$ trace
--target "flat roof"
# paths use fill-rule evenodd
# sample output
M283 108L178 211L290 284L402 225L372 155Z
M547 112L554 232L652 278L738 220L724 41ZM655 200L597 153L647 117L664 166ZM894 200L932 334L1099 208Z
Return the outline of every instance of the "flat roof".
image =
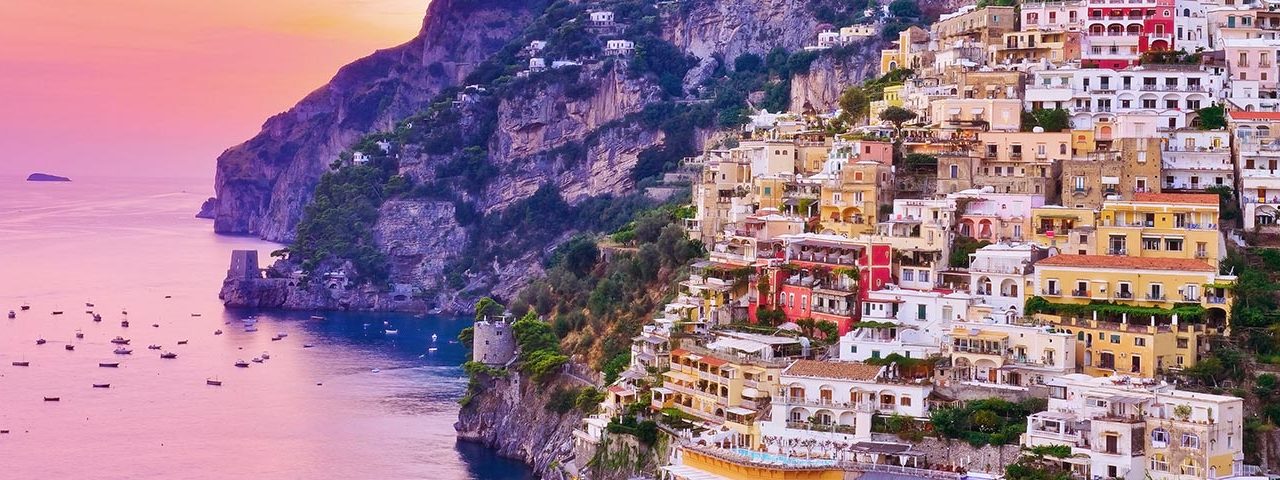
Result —
M1141 270L1194 271L1205 272L1216 272L1215 268L1201 260L1169 258L1141 258L1125 256L1105 255L1082 255L1060 254L1037 261L1034 266L1043 266L1077 267L1086 268L1111 268Z

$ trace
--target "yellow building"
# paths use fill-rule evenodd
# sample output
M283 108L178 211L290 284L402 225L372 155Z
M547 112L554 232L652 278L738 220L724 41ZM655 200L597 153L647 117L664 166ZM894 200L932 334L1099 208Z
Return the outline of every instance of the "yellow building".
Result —
M1073 208L1054 205L1032 208L1032 223L1034 230L1032 241L1041 247L1056 248L1063 254L1090 255L1095 254L1096 225L1097 211L1085 208Z
M1224 254L1222 247L1223 240L1219 228L1219 195L1210 194L1135 193L1132 201L1105 201L1102 207L1097 230L1098 252L1145 258L1198 259L1216 269Z
M879 208L881 204L891 204L892 199L887 197L888 189L884 190L886 198L881 198L881 186L890 186L892 181L890 172L892 167L875 161L864 160L844 165L838 177L830 180L821 191L820 212L823 233L842 235L851 238L858 235L874 232L878 221Z
M918 68L932 62L925 62L923 58L929 54L929 32L918 27L913 26L901 32L894 48L882 50L881 57L880 74L884 74L897 69Z
M880 113L889 107L903 107L904 103L902 96L904 88L903 84L897 84L884 87L883 98L872 102L869 107L869 117L873 123L879 121Z
M805 467L792 465L772 464L767 457L775 455L757 454L761 461L726 450L707 447L690 446L681 448L680 465L664 467L665 473L675 480L700 480L713 479L736 480L843 480L847 473L834 465Z
M1040 320L1049 322L1077 335L1077 359L1086 374L1097 376L1124 374L1151 377L1162 370L1188 367L1195 364L1201 337L1212 331L1224 331L1229 325L1230 300L1228 290L1236 277L1219 275L1216 268L1200 260L1100 255L1057 255L1036 262L1032 293L1037 297L1028 301L1027 310Z
M651 406L655 408L674 408L709 422L723 425L737 434L739 444L757 446L761 440L757 409L767 405L770 393L777 390L779 375L786 361L743 360L729 354L687 345L671 351L670 370L663 373L663 387L654 390Z

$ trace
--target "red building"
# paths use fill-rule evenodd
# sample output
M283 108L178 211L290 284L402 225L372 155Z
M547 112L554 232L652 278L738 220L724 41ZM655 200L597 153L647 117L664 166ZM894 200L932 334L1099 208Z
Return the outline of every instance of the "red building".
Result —
M1084 44L1082 56L1086 66L1095 66L1101 68L1120 69L1139 63L1142 54L1150 50L1175 50L1173 39L1175 9L1173 0L1088 0Z
M861 244L846 238L828 235L804 234L786 238L786 265L763 268L769 295L754 297L759 300L750 304L749 313L754 322L761 304L780 310L788 322L806 318L835 323L841 335L849 331L860 315L860 302L866 295L867 288L878 289L891 282L891 246L887 244Z

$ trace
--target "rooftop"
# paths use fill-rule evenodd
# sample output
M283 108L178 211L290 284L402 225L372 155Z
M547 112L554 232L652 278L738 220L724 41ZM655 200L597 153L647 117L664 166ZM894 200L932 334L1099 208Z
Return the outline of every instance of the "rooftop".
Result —
M1155 203L1186 204L1189 203L1199 204L1218 205L1220 201L1219 195L1215 194L1168 193L1161 193L1142 192L1134 194L1134 202ZM1267 113L1276 113L1280 116L1280 112L1264 112Z
M1036 262L1035 266L1049 266L1146 270L1192 271L1215 272L1215 268L1200 260L1171 258L1140 258L1124 256L1104 255L1073 255L1063 254L1046 258Z
M1241 111L1232 111L1227 114L1233 119L1240 120L1280 120L1280 112L1263 112Z
M874 381L883 367L879 366L856 362L839 362L804 360L798 360L783 371L784 375L863 381Z

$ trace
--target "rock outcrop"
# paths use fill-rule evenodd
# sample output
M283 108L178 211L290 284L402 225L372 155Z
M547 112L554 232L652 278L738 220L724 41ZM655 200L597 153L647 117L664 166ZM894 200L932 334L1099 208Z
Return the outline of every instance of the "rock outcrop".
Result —
M293 230L321 175L338 154L370 131L389 129L396 121L424 108L443 88L459 84L474 66L508 43L542 9L542 1L504 0L435 0L430 3L420 35L405 44L377 52L342 68L328 84L310 94L289 110L267 120L258 136L229 149L218 158L215 187L219 201L214 218L215 232L258 235L271 241L286 242L293 238Z
M879 68L880 51L887 44L878 37L871 37L840 49L842 53L849 51L848 55L823 56L812 63L808 72L797 74L792 78L791 89L791 105L793 111L800 111L807 105L819 111L829 111L839 108L839 97L845 88L877 75Z
M210 197L203 202L198 212L195 216L196 218L207 219L214 219L215 217L218 203L216 197Z
M578 388L583 387L570 377L560 376L545 384L534 383L527 378L514 375L506 379L491 379L484 382L483 390L475 394L461 410L454 426L460 440L478 442L496 450L500 455L521 460L530 465L544 479L565 478L560 466L570 463L584 465L588 459L575 459L573 430L582 422L582 415L575 410L564 414L553 412L545 408L553 392L559 388Z

